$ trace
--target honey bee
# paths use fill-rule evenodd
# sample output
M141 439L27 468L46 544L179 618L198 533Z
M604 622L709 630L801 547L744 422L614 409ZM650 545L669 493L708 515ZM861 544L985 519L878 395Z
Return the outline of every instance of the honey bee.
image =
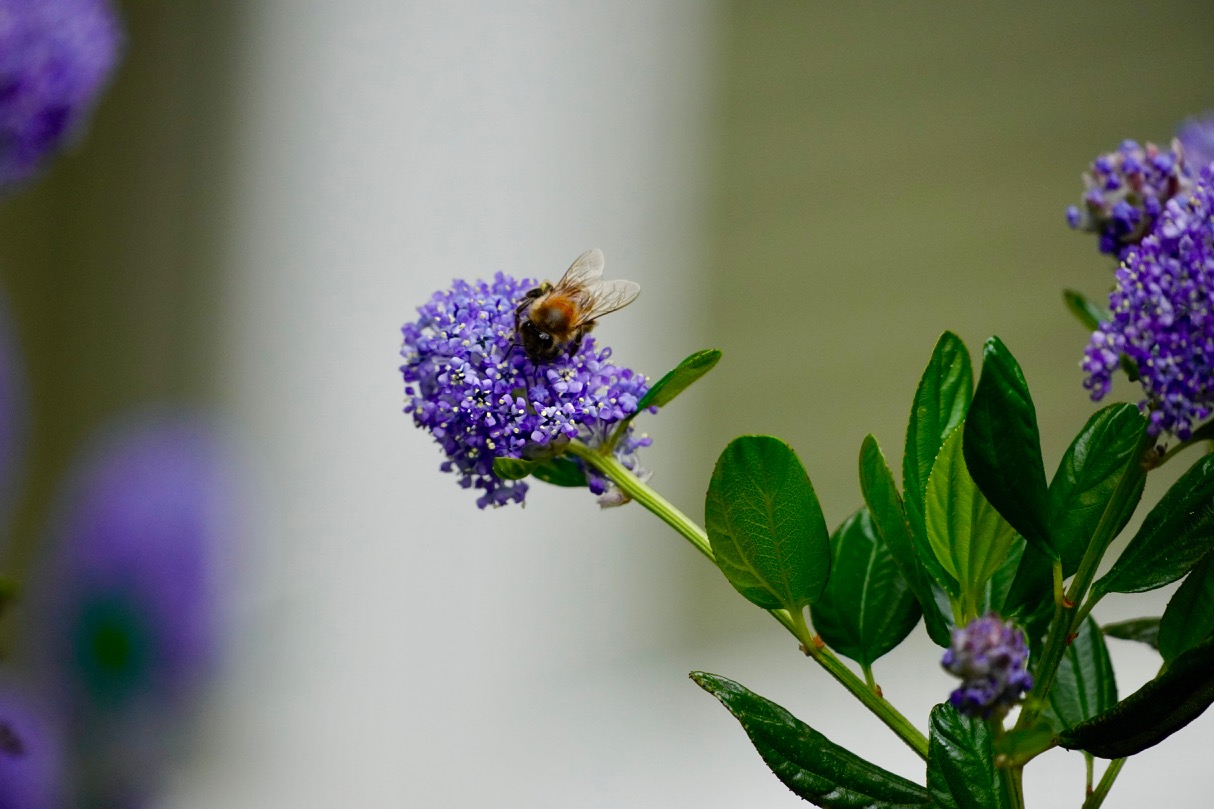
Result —
M601 249L592 249L579 256L555 284L545 283L527 292L517 305L515 313L516 332L526 354L535 363L550 362L565 352L576 353L585 334L593 328L597 318L622 308L636 299L640 290L639 284L625 280L602 281L605 259Z

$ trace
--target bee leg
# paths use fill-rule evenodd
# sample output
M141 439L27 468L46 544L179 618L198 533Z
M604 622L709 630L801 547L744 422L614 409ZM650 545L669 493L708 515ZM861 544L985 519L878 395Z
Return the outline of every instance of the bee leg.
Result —
M579 329L576 336L570 345L569 352L570 356L577 354L581 347L583 339L587 333L591 331L594 326L596 321L592 320L582 325Z

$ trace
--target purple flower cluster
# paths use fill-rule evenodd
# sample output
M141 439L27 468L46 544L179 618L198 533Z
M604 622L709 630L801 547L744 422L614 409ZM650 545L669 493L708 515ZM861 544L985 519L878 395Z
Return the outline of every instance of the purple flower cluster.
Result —
M1176 137L1183 147L1186 162L1192 167L1195 174L1214 161L1214 111L1185 120L1177 130Z
M28 652L42 695L54 707L65 729L72 769L60 779L73 784L84 806L144 806L160 785L175 748L173 742L217 657L219 637L218 568L229 532L232 501L226 459L210 426L193 418L154 414L120 424L92 444L63 485L55 506L56 521L50 532L56 546L29 587L33 602Z
M64 787L64 750L60 730L46 706L22 692L5 686L0 692L0 809L58 809L66 804L66 791Z
M1100 252L1120 256L1127 247L1137 243L1150 232L1168 200L1187 191L1191 183L1193 174L1185 157L1186 153L1179 140L1174 140L1167 151L1148 142L1144 147L1132 140L1126 140L1116 151L1097 157L1083 177L1085 189L1081 206L1070 206L1067 210L1067 221L1071 228L1098 233Z
M0 0L0 190L30 179L48 156L56 151L81 128L117 61L122 32L108 0Z
M1096 401L1109 391L1112 373L1119 368L1122 354L1134 362L1146 397L1139 406L1149 414L1151 434L1170 433L1187 440L1195 423L1209 417L1214 399L1214 167L1206 167L1186 197L1170 200L1154 232L1126 253L1116 273L1116 286L1110 296L1111 321L1101 324L1089 341L1082 367L1087 375L1085 383Z
M610 362L610 348L599 349L593 337L586 337L575 352L562 355L550 363L534 364L518 344L515 332L516 303L537 283L528 279L516 279L498 272L491 282L455 281L451 289L435 293L419 310L419 319L402 327L406 409L417 425L430 432L446 454L441 470L458 473L461 485L483 491L476 504L482 508L523 501L528 486L524 482L504 480L493 474L494 457L542 459L559 453L562 445L573 439L601 447L617 423L635 412L648 384L644 376ZM642 479L647 474L637 463L636 450L651 443L648 437L633 435L631 427L613 449L617 458ZM602 505L615 505L625 498L607 481L587 470L588 483Z
M39 611L46 621L42 648L54 658L48 662L66 697L81 711L122 709L128 700L174 700L189 693L214 659L217 640L214 567L225 530L226 484L218 445L208 426L185 418L153 416L117 428L95 443L66 483L57 505L58 522L52 531L59 541L40 585L47 602Z
M941 664L950 673L962 679L962 685L951 693L950 702L961 712L969 716L987 718L1019 701L1023 692L1031 689L1033 681L1027 670L1029 653L1023 633L1012 624L992 613L969 622L966 627L953 630L950 648L943 655Z

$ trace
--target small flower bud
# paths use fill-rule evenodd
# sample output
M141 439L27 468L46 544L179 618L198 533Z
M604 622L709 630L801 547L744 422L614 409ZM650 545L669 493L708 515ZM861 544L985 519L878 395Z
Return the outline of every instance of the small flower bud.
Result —
M1029 653L1023 633L1009 622L1004 622L994 612L973 621L965 627L953 630L950 648L943 655L941 664L950 673L962 679L962 685L950 694L950 701L960 712L969 716L987 718L1002 712L1020 700L1023 692L1031 689L1033 680L1027 669Z

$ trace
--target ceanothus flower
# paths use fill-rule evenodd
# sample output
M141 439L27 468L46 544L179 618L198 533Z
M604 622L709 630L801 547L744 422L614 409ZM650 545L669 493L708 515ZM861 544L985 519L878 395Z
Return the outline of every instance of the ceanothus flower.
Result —
M515 311L518 301L537 284L531 279L517 279L499 272L490 282L455 280L451 289L438 292L418 310L420 318L403 326L402 371L405 383L406 412L439 443L446 457L440 469L458 474L460 486L482 490L476 504L482 508L523 501L528 487L523 481L502 480L493 473L493 458L542 459L558 454L571 439L602 447L620 421L634 413L649 384L644 376L610 362L610 348L599 348L592 336L585 337L575 351L564 353L551 362L536 364L529 359L516 339ZM652 443L648 437L634 435L630 426L613 449L616 458L643 480L649 474L638 463L637 450ZM589 486L603 506L620 504L626 499L613 485L590 469L585 469Z
M1177 130L1176 137L1183 147L1186 162L1198 173L1214 161L1214 112L1207 112L1201 115L1186 119Z
M60 729L47 707L22 692L6 686L0 690L0 809L59 809L66 804L64 753Z
M189 696L216 659L218 638L217 570L230 529L232 499L224 454L209 424L182 416L151 414L112 427L85 452L60 492L52 534L57 543L37 585L40 593L38 644L47 659L48 672L76 713L120 713L149 700L168 704Z
M946 670L962 680L962 685L951 693L950 701L961 713L975 717L988 718L1018 702L1025 691L1031 689L1033 681L1027 670L1029 653L1023 633L1010 622L1005 622L993 613L973 620L966 627L953 629L950 648L943 655L941 663Z
M63 484L55 504L51 554L29 589L36 602L31 612L30 653L41 685L63 713L83 806L141 806L156 791L201 688L217 662L221 629L220 570L231 537L234 496L230 463L214 430L206 421L178 414L145 413L109 428L89 445Z
M1101 252L1120 256L1127 247L1136 244L1149 234L1169 199L1187 192L1194 175L1185 159L1186 152L1178 140L1173 140L1170 148L1165 150L1151 143L1141 146L1133 140L1125 140L1116 151L1097 157L1083 176L1085 190L1081 206L1069 206L1066 216L1069 226L1073 229L1098 233Z
M1116 285L1109 298L1110 321L1100 325L1087 346L1082 366L1087 375L1084 383L1097 401L1109 391L1112 373L1120 367L1122 354L1135 364L1145 397L1138 405L1148 414L1150 435L1172 434L1184 440L1190 437L1194 425L1209 416L1214 399L1214 167L1207 166L1188 195L1170 200L1154 233L1126 252L1116 273Z
M0 191L31 179L46 159L80 131L116 63L122 38L121 29L108 0L0 0Z

